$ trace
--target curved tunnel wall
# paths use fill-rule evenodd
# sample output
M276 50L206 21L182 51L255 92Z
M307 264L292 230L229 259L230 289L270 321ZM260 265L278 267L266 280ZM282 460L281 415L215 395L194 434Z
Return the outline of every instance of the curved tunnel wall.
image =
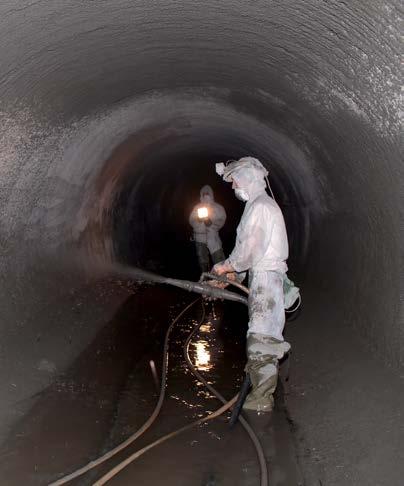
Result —
M37 326L49 331L55 321L52 313L69 290L83 285L99 263L115 257L118 244L113 237L118 198L125 198L137 228L130 228L138 237L133 258L141 258L151 227L157 225L164 193L164 177L174 177L187 159L191 165L196 155L212 166L217 159L253 154L265 161L282 208L288 212L293 239L293 271L304 288L329 292L330 312L341 311L341 319L353 326L372 350L396 367L403 364L401 264L402 238L401 181L403 172L399 146L399 2L260 1L256 2L160 2L119 0L98 2L3 2L0 8L1 57L0 80L1 158L0 169L1 227L2 333L11 355L4 357L3 372L12 373L17 360L28 367ZM133 217L146 183L153 188L155 206L146 221ZM66 349L55 358L67 363L74 351ZM47 347L64 343L55 335Z

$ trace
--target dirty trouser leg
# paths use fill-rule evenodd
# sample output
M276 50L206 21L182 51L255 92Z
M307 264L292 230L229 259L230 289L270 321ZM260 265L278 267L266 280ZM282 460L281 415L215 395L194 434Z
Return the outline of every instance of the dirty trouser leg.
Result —
M249 330L247 336L247 360L246 371L250 373L252 388L243 408L265 411L270 411L273 407L273 394L276 388L278 375L278 362L290 348L289 343L285 342L282 334L285 322L283 287L283 277L279 273L271 271L250 271L249 280L250 293L249 298Z
M221 262L225 260L225 256L224 252L222 248L218 249L220 250L217 250L211 254L211 257L214 265L215 264Z
M209 272L210 268L209 251L207 246L205 243L195 242L195 246L199 265L201 272L201 273L205 272Z
M264 335L256 333L249 333L247 337L247 353L248 359L245 371L250 374L252 389L245 402L244 407L246 409L261 411L272 411L274 402L273 397L277 384L278 374L278 362L290 348L289 343Z

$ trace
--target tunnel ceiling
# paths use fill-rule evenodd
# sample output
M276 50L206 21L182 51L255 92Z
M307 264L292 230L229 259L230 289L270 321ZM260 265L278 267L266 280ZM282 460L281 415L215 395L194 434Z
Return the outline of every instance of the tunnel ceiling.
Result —
M148 170L154 172L157 204L166 167L197 153L207 158L256 154L267 166L284 206L290 206L301 229L300 255L305 264L301 279L304 285L330 293L344 320L352 324L372 349L395 366L403 362L401 263L402 233L401 182L403 173L399 142L400 122L400 95L399 2L364 1L288 0L247 2L191 1L7 1L0 5L1 64L0 69L0 155L1 259L3 287L12 298L1 302L6 330L21 316L31 315L33 308L46 305L55 272L63 267L63 281L81 265L73 264L69 256L78 249L86 261L113 258L113 208L125 185L133 185L132 202ZM50 256L57 257L58 265L48 272Z

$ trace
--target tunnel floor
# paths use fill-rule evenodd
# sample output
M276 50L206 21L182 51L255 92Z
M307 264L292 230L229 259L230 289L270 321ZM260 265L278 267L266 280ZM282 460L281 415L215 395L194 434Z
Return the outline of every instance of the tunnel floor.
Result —
M149 365L150 359L155 361L158 373L161 369L162 350L165 330L172 320L191 299L190 295L170 289L144 287L124 303L115 316L98 334L94 340L69 369L36 397L29 413L14 427L0 453L0 481L8 485L44 485L96 458L122 441L141 426L153 411L158 394ZM250 486L259 484L259 467L255 451L246 433L239 424L230 431L226 415L172 439L148 452L111 480L109 484L173 485L195 485L208 486L231 485ZM125 451L102 466L68 484L90 484L128 455L158 438L217 409L221 405L188 370L184 361L182 347L188 334L202 313L199 302L180 320L171 337L166 399L159 417L149 430ZM205 304L206 317L190 348L192 361L199 371L229 400L237 392L243 375L246 315L239 305L230 303ZM296 456L295 441L284 405L282 387L279 387L276 408L273 414L248 414L247 418L259 437L266 454L271 485L303 485Z

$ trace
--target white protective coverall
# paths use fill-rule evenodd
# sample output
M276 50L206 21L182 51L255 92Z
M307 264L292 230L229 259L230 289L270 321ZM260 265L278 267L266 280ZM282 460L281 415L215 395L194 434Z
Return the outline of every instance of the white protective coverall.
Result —
M247 335L247 353L248 359L246 370L250 373L252 388L243 408L267 411L273 408L273 393L277 385L278 362L290 348L289 343L285 342L282 334L285 322L283 286L287 271L288 241L284 219L281 210L277 204L266 192L265 178L268 173L259 161L251 157L246 157L225 166L219 163L216 170L228 182L234 182L233 186L242 189L248 198L237 231L236 245L228 258L221 264L233 269L243 278L247 270L249 274L249 327Z
M226 219L226 213L224 208L214 200L214 194L212 188L207 184L200 189L200 203L195 206L192 211L189 218L189 222L193 229L199 262L202 271L210 271L209 258L209 252L214 264L224 259L224 254L222 248L222 243L219 234L219 230L224 226ZM207 206L208 212L208 222L198 219L198 208Z

